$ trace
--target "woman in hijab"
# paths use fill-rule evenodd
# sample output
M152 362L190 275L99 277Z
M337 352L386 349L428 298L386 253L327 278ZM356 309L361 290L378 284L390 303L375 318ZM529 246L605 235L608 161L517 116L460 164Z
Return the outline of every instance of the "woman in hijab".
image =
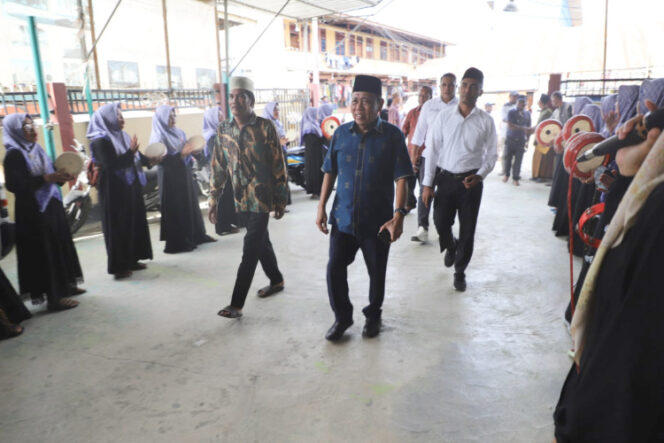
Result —
M223 235L235 233L239 231L237 227L238 222L235 207L233 187L232 180L228 180L225 186L217 206L217 221L215 225L215 232L219 235ZM208 160L211 160L216 139L218 125L224 118L223 110L220 106L216 106L205 111L203 123L203 136L206 140L205 155Z
M664 321L664 301L661 282L661 265L664 261L664 228L661 221L664 216L664 137L659 129L652 129L645 142L619 150L616 157L620 173L626 176L635 174L605 234L584 282L573 317L571 330L576 350L573 363L563 387L554 414L556 441L561 442L652 442L664 440ZM634 118L618 130L618 136L623 138L636 122Z
M602 129L600 134L606 138L607 138L613 135L618 121L616 109L616 105L618 96L617 94L612 94L602 98L600 102L600 106L602 117Z
M266 119L271 121L275 127L280 140L280 144L285 151L289 142L283 126L279 119L279 102L268 102L265 106L262 117Z
M190 167L191 161L192 146L186 143L186 137L185 132L176 127L175 107L168 105L163 105L156 108L152 125L152 131L149 143L163 143L167 149L167 153L159 165L159 171L162 215L160 240L166 242L164 252L169 253L189 252L196 248L198 244L217 241L206 234L204 224Z
M122 279L131 276L133 271L144 270L147 266L139 261L153 258L150 236L142 193L142 188L146 181L142 168L151 165L152 161L137 151L139 146L135 135L131 138L123 129L125 123L121 111L120 103L111 103L102 106L93 114L87 132L92 154L100 171L97 187L101 209L102 228L108 257L107 272L117 279Z
M324 175L321 169L326 153L325 145L326 141L321 128L322 121L333 113L335 105L328 103L324 103L318 108L309 108L305 111L301 125L301 130L300 145L305 145L305 186L307 194L310 194L312 199L318 199L320 194Z
M24 328L18 324L32 316L28 309L27 309L2 270L0 268L0 339L11 338L22 334Z
M29 293L34 304L43 303L45 294L50 312L75 308L79 303L67 297L85 292L76 285L84 280L64 210L58 186L73 178L64 172L56 172L50 159L37 141L37 134L30 116L21 113L8 115L3 120L3 142L7 150L4 159L5 180L7 189L15 194L16 245L18 262L19 290L21 294Z

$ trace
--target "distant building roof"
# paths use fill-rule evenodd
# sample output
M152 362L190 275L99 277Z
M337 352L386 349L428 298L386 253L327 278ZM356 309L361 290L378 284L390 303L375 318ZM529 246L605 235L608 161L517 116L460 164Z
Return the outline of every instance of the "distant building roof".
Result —
M327 0L323 2L319 1L315 2L311 0L291 0L284 8L280 15L299 20L309 19L326 15L341 13L359 9L377 6L383 0ZM275 14L279 12L284 5L283 0L230 0L230 2L236 4L256 9ZM224 1L218 0L222 5Z

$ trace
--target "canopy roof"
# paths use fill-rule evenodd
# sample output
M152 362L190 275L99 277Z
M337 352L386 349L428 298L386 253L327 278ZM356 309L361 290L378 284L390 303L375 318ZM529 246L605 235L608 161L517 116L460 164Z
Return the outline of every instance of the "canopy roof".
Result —
M328 0L324 1L306 0L290 0L280 15L290 18L300 20L304 20L327 15L348 12L359 9L377 6L383 0ZM287 0L228 0L232 3L256 9L275 14L283 7ZM224 0L218 0L221 4Z

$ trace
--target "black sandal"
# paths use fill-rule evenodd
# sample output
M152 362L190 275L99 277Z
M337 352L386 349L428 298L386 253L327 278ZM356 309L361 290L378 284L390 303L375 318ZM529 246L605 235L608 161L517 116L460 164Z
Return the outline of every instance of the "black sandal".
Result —
M53 306L48 306L48 310L52 312L56 312L76 308L79 304L79 302L71 299L72 298L62 298Z
M224 308L218 312L218 315L222 317L234 319L232 318L238 318L242 317L242 314L241 309L236 308L230 305Z
M267 286L261 289L257 292L257 296L261 298L265 298L272 295L277 293L283 291L285 286L284 282L282 282L275 285L273 285Z

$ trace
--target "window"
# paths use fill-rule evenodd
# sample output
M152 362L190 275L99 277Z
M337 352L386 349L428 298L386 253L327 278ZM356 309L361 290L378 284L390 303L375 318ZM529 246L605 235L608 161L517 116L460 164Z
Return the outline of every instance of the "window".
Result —
M134 62L108 61L109 81L111 87L126 88L138 88L140 84L138 64Z
M299 26L295 24L290 24L289 26L290 40L290 46L291 48L300 49L300 39Z
M390 43L389 46L390 51L390 55L389 59L392 61L398 62L399 60L399 47L394 43Z
M335 32L335 53L342 56L345 55L345 33Z
M322 53L326 52L326 31L325 29L321 29L319 33L320 33L320 49Z
M217 80L217 73L214 69L197 68L196 71L197 87L200 89L211 89Z
M383 41L381 41L380 44L380 59L382 60L386 60L388 59L388 55L387 42Z
M413 64L417 64L418 62L418 50L417 48L413 48L411 52L411 63Z
M362 36L357 36L356 39L356 55L360 57L363 57L363 44L364 44Z
M371 38L367 38L366 41L366 58L371 59L375 58L374 57L374 46L373 39Z
M168 79L166 67L158 65L156 68L157 78L157 87L161 89L168 89ZM177 89L183 89L183 83L181 71L180 67L171 66L171 84L172 88Z
M408 48L406 45L402 45L401 48L401 56L400 61L404 63L408 63Z
M349 55L353 56L356 55L356 36L351 34L349 37Z

